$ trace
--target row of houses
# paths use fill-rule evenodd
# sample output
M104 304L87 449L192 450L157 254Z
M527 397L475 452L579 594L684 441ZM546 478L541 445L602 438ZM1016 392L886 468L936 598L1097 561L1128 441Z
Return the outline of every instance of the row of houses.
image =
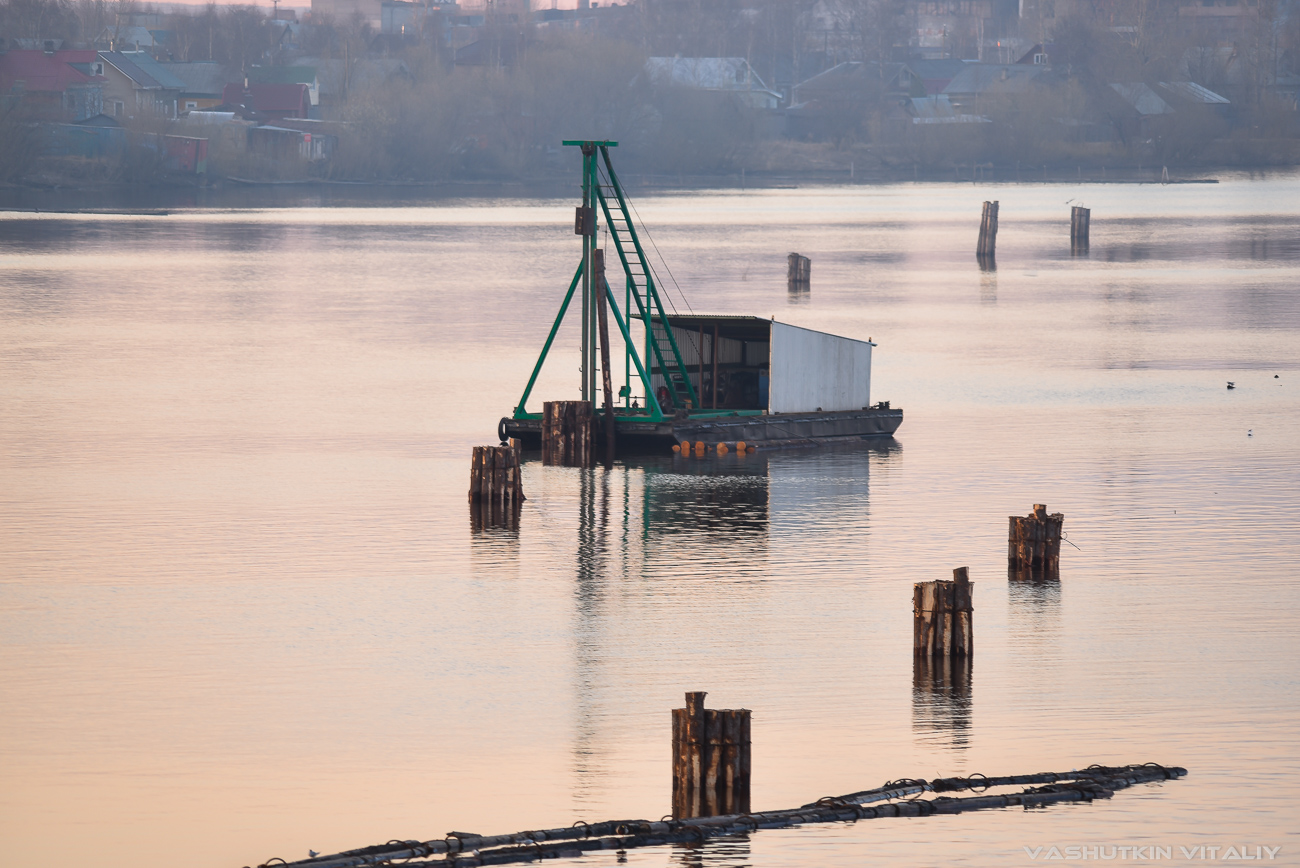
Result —
M340 60L303 58L291 66L253 67L241 78L230 75L221 64L206 61L163 63L144 51L104 51L62 48L50 50L23 49L0 51L0 100L23 107L25 116L33 119L74 122L102 114L124 121L142 117L177 119L188 112L226 106L247 108L266 118L317 118L345 101L349 90L410 76L403 60L375 57L347 64Z
M1019 113L1040 111L1063 139L1087 142L1128 142L1152 139L1176 115L1233 119L1230 99L1190 80L1146 82L1122 81L1087 84L1052 68L1047 50L1037 43L1013 63L987 63L944 59L901 62L843 62L794 86L790 97L768 86L744 58L650 58L645 71L657 83L730 95L747 107L780 116L780 123L769 126L792 139L822 141L860 135L867 119L896 128L917 125L992 124Z

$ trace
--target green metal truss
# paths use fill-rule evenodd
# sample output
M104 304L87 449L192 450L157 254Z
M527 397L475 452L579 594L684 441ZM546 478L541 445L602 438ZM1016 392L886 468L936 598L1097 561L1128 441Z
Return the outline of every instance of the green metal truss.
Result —
M646 358L654 358L664 378L672 404L671 411L700 407L698 398L675 339L643 247L636 232L625 194L611 163L608 149L618 144L610 141L564 141L563 145L583 148L583 205L576 222L582 223L584 210L590 209L590 221L583 230L583 255L520 400L514 411L515 419L537 416L526 409L527 401L576 292L582 287L582 397L597 406L595 380L597 349L595 292L604 294L624 342L624 358L632 362L645 390L646 406L641 412L623 408L620 412L653 422L668 418L653 388L650 373L645 367L630 333L631 322L625 319L607 280L598 288L592 279L591 254L596 249L597 221L595 210L598 204L625 275L629 307L633 304L645 330ZM606 183L601 183L597 154L603 162ZM656 329L655 319L663 328Z

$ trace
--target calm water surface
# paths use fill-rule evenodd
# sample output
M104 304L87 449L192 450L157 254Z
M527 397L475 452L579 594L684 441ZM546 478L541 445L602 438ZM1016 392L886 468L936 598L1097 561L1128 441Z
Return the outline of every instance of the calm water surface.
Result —
M640 212L694 311L751 313L878 342L873 395L907 411L896 441L869 448L620 463L610 472L527 466L521 530L472 535L465 500L470 446L493 442L496 420L515 404L578 257L570 200L431 203L428 207L186 211L155 217L0 214L0 864L225 868L455 830L491 833L620 817L657 818L670 810L668 710L689 690L708 690L710 706L754 709L754 808L786 807L903 777L1063 770L1090 764L1156 761L1190 768L1186 781L1140 787L1092 805L813 827L627 856L634 865L1030 865L1025 846L1157 845L1179 847L1281 846L1275 864L1300 864L1300 675L1300 512L1300 180L1238 180L1211 186L915 186L662 194L638 199ZM910 644L911 585L966 564L975 582L977 651L969 691L913 678ZM1065 513L1069 539L1059 583L1009 583L1005 568L1006 517L1040 501ZM535 399L576 397L577 332L565 330ZM981 200L1001 200L998 271L980 272L972 254ZM1093 207L1091 255L1069 256L1069 204ZM811 295L787 296L784 257L794 249L814 260Z

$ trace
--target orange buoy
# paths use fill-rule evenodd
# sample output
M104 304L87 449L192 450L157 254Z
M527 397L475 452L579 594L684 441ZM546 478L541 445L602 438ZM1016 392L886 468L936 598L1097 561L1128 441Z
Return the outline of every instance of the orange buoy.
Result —
M725 443L718 443L716 449L719 454L727 454L729 450Z
M736 450L739 452L746 452L746 445L745 441L738 441L736 445Z
M675 443L672 447L672 451L675 453L680 453L681 451L681 446L676 444Z
M746 452L748 453L752 453L756 452L756 447L751 445L747 447Z

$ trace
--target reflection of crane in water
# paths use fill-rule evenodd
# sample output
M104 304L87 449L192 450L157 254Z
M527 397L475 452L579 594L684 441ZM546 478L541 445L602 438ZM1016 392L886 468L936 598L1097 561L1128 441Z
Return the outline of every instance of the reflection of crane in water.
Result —
M574 639L577 702L573 754L574 796L577 807L602 803L608 753L600 744L600 719L606 714L601 702L610 687L604 672L612 651L606 635L611 598L621 594L651 592L661 578L680 579L684 562L690 575L713 573L731 578L741 571L761 569L765 561L767 521L767 461L759 456L732 456L731 461L694 461L683 468L670 459L645 461L631 466L623 462L611 470L579 469L579 517L575 591L576 615Z
M615 740L608 733L634 704L700 663L701 655L712 655L708 665L734 671L733 652L744 655L747 672L762 666L764 637L748 616L763 611L771 588L774 539L788 550L801 550L815 535L849 520L863 546L868 536L868 464L900 452L897 442L844 449L691 458L667 457L620 463L613 468L562 471L576 475L579 527L574 591L575 731L572 753L575 809L603 808L616 779L612 768ZM744 629L748 638L742 652L727 646L729 631ZM668 630L640 637L648 624L658 624L662 618L672 622ZM668 712L663 706L663 760L667 760ZM723 603L730 615L722 620L703 614ZM860 570L862 562L848 562L825 569ZM665 777L663 814L670 808L671 790ZM671 694L682 688L673 680Z

